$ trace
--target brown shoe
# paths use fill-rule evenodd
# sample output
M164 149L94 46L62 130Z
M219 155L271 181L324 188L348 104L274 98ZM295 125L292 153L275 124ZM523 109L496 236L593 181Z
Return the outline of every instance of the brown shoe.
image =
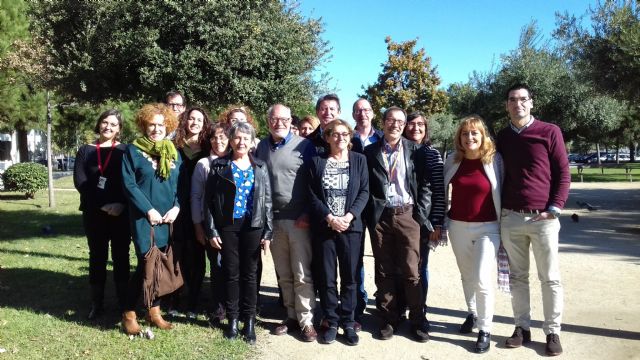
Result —
M528 330L524 330L521 326L517 326L514 331L511 337L506 340L505 345L508 348L517 348L523 345L531 342L531 332Z
M546 346L545 350L547 356L556 356L562 354L563 350L559 339L559 335L554 333L552 333L546 336Z
M285 320L279 325L274 329L273 334L278 336L287 334L290 331L295 331L299 329L299 326L297 320L289 318Z
M139 334L142 330L139 324L138 324L136 315L135 311L125 311L122 315L122 327L124 332L128 335L135 335Z
M313 325L309 324L311 325L305 325L302 329L301 334L302 332L301 337L304 342L311 342L316 341L317 337L317 333Z
M150 308L146 317L146 319L150 324L163 330L169 330L173 328L172 324L164 320L162 317L159 306L155 306Z

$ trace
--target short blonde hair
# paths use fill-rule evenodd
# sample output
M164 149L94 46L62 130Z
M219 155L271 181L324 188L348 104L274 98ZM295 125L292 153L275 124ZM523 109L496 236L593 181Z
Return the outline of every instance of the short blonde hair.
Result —
M465 151L461 141L461 134L466 129L476 129L482 134L482 143L479 149L482 163L487 164L492 161L496 151L495 145L488 133L488 130L481 116L474 114L461 119L455 134L454 141L456 152L454 158L455 162L461 162L465 156Z
M308 115L303 118L300 121L298 125L298 127L301 127L304 122L308 122L313 128L314 130L318 127L320 123L318 118L314 116L310 115Z
M166 133L167 135L175 131L178 125L178 120L173 110L164 104L160 103L145 104L136 114L135 122L139 130L142 134L146 134L146 129L153 119L155 115L162 115L164 118L164 124L166 128Z

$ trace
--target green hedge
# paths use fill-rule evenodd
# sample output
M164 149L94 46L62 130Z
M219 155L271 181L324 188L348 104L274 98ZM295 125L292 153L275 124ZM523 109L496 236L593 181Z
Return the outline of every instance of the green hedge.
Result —
M36 163L28 162L15 164L7 169L2 176L4 185L6 191L11 191L24 192L27 198L34 198L36 191L44 189L48 186L48 175L47 168L43 165Z

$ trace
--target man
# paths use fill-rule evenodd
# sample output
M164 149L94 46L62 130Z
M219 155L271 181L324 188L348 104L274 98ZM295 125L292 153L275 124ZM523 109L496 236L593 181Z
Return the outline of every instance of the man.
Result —
M184 96L178 91L173 90L168 92L165 96L165 104L173 110L177 117L178 117L186 110L186 106Z
M563 353L559 338L563 304L563 291L560 279L558 249L560 225L558 217L567 200L570 184L570 175L567 155L562 134L558 126L540 121L532 116L533 94L526 84L516 84L507 91L506 109L510 118L509 126L500 131L497 138L498 150L504 159L505 175L502 197L501 233L503 245L509 257L512 304L516 328L512 336L506 340L506 348L517 348L531 341L530 325L529 258L530 247L532 248L538 271L538 276L541 282L544 318L543 329L546 336L546 355L553 356Z
M423 315L422 294L419 272L420 252L420 224L433 232L433 228L428 219L431 206L429 184L426 177L424 152L420 150L420 146L402 137L406 119L406 111L397 107L391 107L383 113L383 139L367 147L364 152L368 163L369 173L370 198L367 205L365 218L372 240L372 246L375 262L375 275L377 290L377 300L380 305L380 312L383 322L378 336L384 340L392 338L394 332L397 328L400 315L396 303L398 293L404 291L406 304L409 308L409 319L412 325L411 332L415 340L422 342L429 341L427 325ZM396 289L396 276L401 276L403 289Z
M369 145L377 142L382 139L383 135L382 131L374 128L372 123L375 117L372 107L367 99L361 98L354 102L352 112L352 116L356 123L354 134L352 141L353 148L350 150L362 153L365 147ZM365 232L363 232L361 242L361 253L359 259L357 273L358 291L357 304L355 312L355 320L356 322L354 327L357 332L361 330L362 317L367 305L368 295L364 286L364 280L365 276L363 263L364 251Z
M339 118L341 113L340 100L336 94L328 94L321 97L317 100L315 110L320 123L317 129L306 137L313 143L316 148L317 153L321 154L328 150L328 145L322 135L324 129L330 122Z
M317 337L312 321L315 298L311 271L312 247L307 210L308 202L307 176L304 172L303 163L315 155L315 149L310 141L291 133L291 110L280 103L269 108L267 116L270 135L259 143L255 151L255 156L267 163L272 186L273 218L274 231L272 244L270 248L282 295L283 303L287 310L287 319L273 331L277 336L301 328L302 340L308 342L315 341Z

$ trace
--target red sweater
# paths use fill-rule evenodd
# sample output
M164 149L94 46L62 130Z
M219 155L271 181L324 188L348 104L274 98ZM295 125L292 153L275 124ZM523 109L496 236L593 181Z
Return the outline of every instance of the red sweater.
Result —
M453 220L469 222L488 222L497 220L497 216L492 197L491 184L484 170L483 165L480 159L473 160L463 159L459 167L451 181L452 186L451 207L448 216Z
M505 176L502 194L502 207L507 209L524 210L546 210L550 205L562 209L568 197L570 184L570 172L567 154L561 130L558 126L535 119L533 123L518 135L509 125L499 132L497 138L497 147L504 160L505 170Z

